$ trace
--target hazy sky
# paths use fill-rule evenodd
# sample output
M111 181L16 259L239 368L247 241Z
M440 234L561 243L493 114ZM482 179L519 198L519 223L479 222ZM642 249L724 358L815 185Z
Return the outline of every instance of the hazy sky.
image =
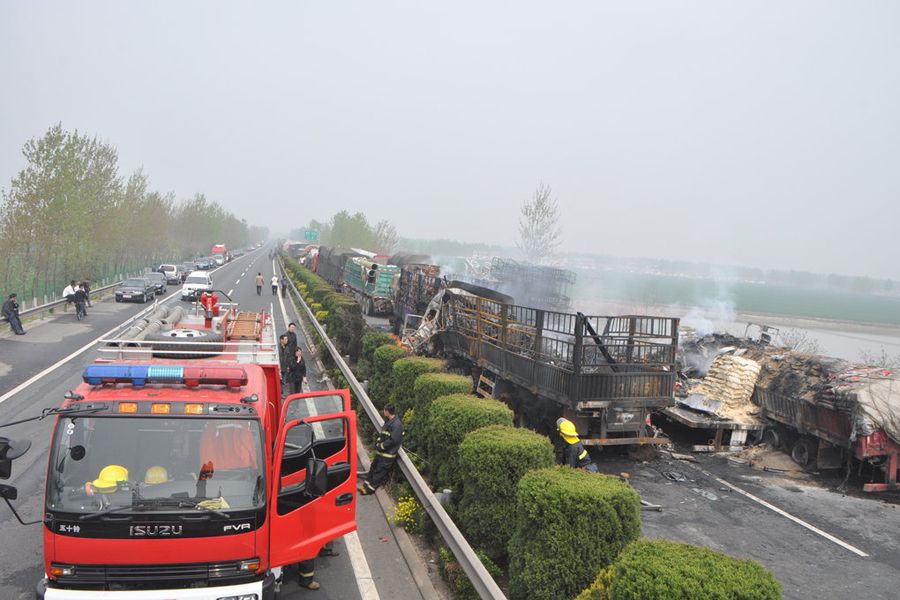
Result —
M648 256L900 278L900 164L900 3L894 1L648 2L243 2L48 2L0 0L0 188L22 167L21 145L57 121L117 145L123 172L143 166L155 188L186 197L200 190L244 218L281 232L343 209L393 221L404 236L514 243L518 210L540 180L551 185L559 201L566 249L610 254Z

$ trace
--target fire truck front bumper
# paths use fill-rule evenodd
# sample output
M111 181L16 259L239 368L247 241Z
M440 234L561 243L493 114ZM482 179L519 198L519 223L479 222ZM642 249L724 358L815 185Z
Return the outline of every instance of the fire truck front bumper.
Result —
M128 590L105 591L64 589L52 587L46 579L39 581L36 591L36 599L41 600L273 600L275 596L275 577L269 573L264 580L236 585L186 589Z

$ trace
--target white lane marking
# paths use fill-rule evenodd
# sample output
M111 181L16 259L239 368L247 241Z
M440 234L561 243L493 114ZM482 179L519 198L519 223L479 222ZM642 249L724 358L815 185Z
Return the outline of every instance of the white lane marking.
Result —
M228 296L232 296L233 295L233 291L235 290L232 289L230 290L229 290L227 294Z
M804 521L748 492L720 478L715 478L716 481L722 484L767 508L813 532L861 557L868 557L869 555L861 550Z
M240 279L239 279L236 281L236 285L240 283Z
M359 592L362 600L381 600L373 578L356 530L344 536L344 540L350 557L351 564L357 583ZM289 323L283 295L279 294L278 299L284 323ZM315 410L315 403L308 403L311 412ZM276 262L273 258L272 264L273 272L276 272Z
M344 536L344 540L347 548L353 570L357 581L358 587L362 600L381 600L379 595L357 533L354 531Z

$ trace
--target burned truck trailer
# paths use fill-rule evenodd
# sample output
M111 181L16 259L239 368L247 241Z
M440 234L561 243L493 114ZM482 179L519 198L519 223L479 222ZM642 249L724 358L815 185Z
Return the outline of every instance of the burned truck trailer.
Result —
M874 492L900 489L897 480L900 452L900 375L886 369L860 366L836 359L792 353L763 357L761 374L752 400L762 408L762 416L771 423L764 435L767 442L790 453L795 462L809 470L839 468L851 460L855 462L861 476L864 465L871 465L875 473L880 473L883 481L871 481L863 485L863 491Z
M515 305L487 297L475 286L451 282L441 291L439 315L422 326L433 329L444 353L463 358L481 371L478 385L482 394L505 400L514 408L522 424L546 429L561 415L573 420L585 445L659 444L669 442L665 437L656 436L649 422L650 413L674 404L675 361L679 319L642 316L589 316L579 313L564 313Z
M435 265L427 264L428 257L414 257L424 262L406 262L403 257L392 256L389 263L398 265L401 270L394 298L393 313L393 328L395 333L402 335L407 329L418 327L420 316L425 314L429 304L443 286L443 280L440 275L440 267Z

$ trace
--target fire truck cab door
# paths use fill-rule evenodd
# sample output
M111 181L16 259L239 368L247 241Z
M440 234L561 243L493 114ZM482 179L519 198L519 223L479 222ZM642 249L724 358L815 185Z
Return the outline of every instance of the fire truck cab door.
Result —
M356 430L355 413L351 410L349 392L345 390L328 391L291 395L284 401L282 421L275 445L271 500L269 508L270 530L270 564L274 567L295 563L315 557L324 544L356 529L355 509L356 503Z

